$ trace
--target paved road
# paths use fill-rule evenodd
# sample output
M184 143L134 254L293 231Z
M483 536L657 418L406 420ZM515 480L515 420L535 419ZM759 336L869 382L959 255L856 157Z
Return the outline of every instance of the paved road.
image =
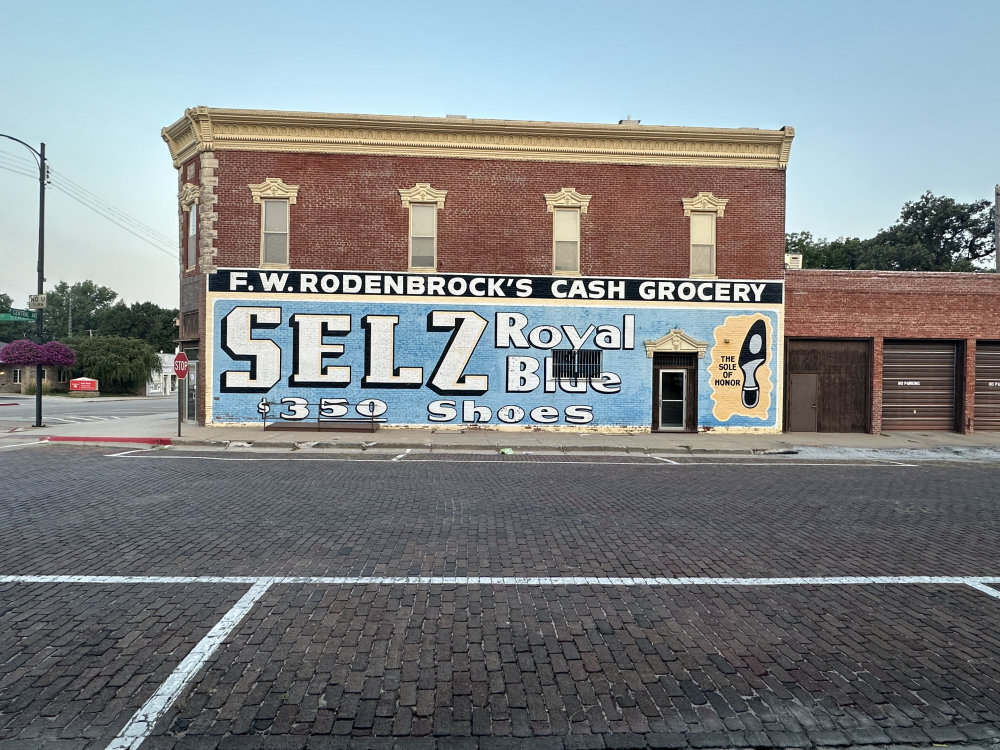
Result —
M401 457L136 451L45 445L7 449L0 456L4 490L0 523L0 748L113 748L342 747L819 747L877 743L990 745L1000 740L1000 535L995 464L901 466L871 461L822 466L704 459L676 465L645 457Z
M155 414L176 413L177 407L176 397L136 397L81 399L62 396L43 397L43 422L48 425L59 425L80 422L96 422ZM35 398L0 393L0 423L10 423L14 426L21 426L21 423L33 424L35 419Z

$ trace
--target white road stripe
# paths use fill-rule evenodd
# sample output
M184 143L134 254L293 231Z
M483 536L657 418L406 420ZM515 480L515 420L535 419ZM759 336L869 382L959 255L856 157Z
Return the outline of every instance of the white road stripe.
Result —
M661 461L667 463L676 465L680 462L663 457L654 455L650 455L649 457L658 461Z
M1000 599L1000 590L989 587L980 582L975 582L966 584L973 588L996 598ZM995 581L986 581L992 583L1000 583L1000 581L993 580Z
M229 635L235 629L271 586L270 580L262 579L257 583L235 604L178 665L170 676L132 717L115 739L107 746L107 750L133 750L139 746L154 728L156 722L172 705L183 690Z
M49 441L45 440L39 440L34 442L17 444L7 445L0 445L0 450L9 450L13 449L18 448L28 447L37 445L48 444Z
M0 583L110 584L257 584L404 585L589 586L656 587L685 586L747 586L754 587L815 585L966 585L983 590L986 584L1000 585L1000 576L854 576L832 577L637 577L585 576L270 576L266 577L244 576L128 576L0 575Z

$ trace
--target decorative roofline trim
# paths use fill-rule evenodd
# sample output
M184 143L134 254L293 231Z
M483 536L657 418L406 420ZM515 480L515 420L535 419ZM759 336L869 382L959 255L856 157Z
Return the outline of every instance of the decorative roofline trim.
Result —
M786 169L794 129L787 127L777 130L691 128L679 127L564 123L478 119L430 118L222 109L199 107L187 110L183 118L160 131L178 168L200 151L250 151L288 153L327 153L628 164L749 167L767 169Z

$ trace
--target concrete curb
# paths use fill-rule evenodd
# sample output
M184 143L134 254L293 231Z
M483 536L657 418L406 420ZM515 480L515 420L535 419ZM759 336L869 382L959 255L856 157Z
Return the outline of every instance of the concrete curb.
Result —
M153 437L117 437L95 436L43 436L39 439L46 442L70 442L93 443L133 443L157 445L169 446L172 442L171 438Z

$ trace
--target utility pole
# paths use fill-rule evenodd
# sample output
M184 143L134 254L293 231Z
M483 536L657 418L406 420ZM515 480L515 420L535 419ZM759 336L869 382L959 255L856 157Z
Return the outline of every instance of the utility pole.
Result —
M45 152L45 142L41 143L39 151L21 140L9 135L0 134L0 138L4 138L19 143L29 149L35 157L39 167L39 210L37 264L37 295L44 295L44 230L45 208L45 189L48 177L48 170ZM42 385L43 367L41 363L37 363L35 383L36 387L36 412L35 427L42 427ZM39 345L43 344L43 323L44 309L36 309L36 338Z
M1000 273L1000 184L996 184L995 189L994 216L995 262L995 271Z

